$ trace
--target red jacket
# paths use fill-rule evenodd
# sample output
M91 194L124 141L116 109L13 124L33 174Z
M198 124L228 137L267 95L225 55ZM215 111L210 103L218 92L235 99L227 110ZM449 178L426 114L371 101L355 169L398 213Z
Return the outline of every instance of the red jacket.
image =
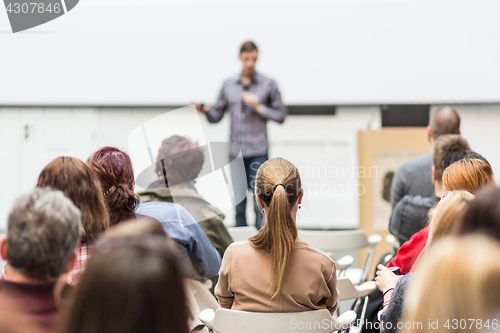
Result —
M394 256L386 266L388 267L392 267L396 266L400 267L400 274L404 275L410 272L415 262L422 251L426 245L429 231L429 226L427 226L421 230L413 235L408 241L402 244L395 257Z

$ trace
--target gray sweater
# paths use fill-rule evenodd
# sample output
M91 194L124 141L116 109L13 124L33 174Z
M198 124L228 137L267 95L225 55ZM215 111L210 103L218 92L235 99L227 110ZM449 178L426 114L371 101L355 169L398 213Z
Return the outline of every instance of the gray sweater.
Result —
M399 167L394 176L391 189L391 204L393 211L398 202L406 195L418 195L424 197L430 197L434 195L434 190L432 182L432 155L430 154L423 155L408 161Z
M398 282L393 292L388 306L386 310L381 314L380 318L382 322L381 325L381 333L395 333L397 330L397 325L401 320L403 309L405 295L408 284L411 283L415 273L410 273L403 276ZM403 322L399 327L404 327Z

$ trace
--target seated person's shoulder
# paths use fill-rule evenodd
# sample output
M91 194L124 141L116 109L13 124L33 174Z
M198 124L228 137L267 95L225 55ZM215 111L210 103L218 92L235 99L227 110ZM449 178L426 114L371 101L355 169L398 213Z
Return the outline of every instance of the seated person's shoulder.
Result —
M422 155L407 161L406 162L402 164L402 167L410 168L412 167L416 167L424 165L432 164L432 156L429 152L429 154Z
M301 241L297 241L296 243L295 250L299 255L303 255L307 256L312 259L313 258L317 260L322 262L334 264L333 260L328 254L323 251L312 246L306 243Z
M415 210L415 213L420 213L420 210L427 211L436 205L439 200L435 197L424 197L417 195L405 195L397 204L394 209L394 212L411 209Z
M178 204L174 203L164 202L159 202L153 201L151 202L141 203L136 210L136 213L152 217L158 220L163 223L169 222L172 223L180 223L186 226L193 224L196 224L196 221L186 209L182 206Z
M232 251L242 249L249 249L253 248L248 240L241 240L243 241L238 241L234 242L229 245L228 249L231 249Z
M426 224L428 211L437 204L439 198L433 197L424 197L413 195L405 195L396 205L390 218L389 227L389 231L397 237L399 237L402 242L406 241L415 233L422 229Z
M430 168L432 167L432 155L430 154L424 154L426 155L419 156L405 162L398 168L396 173L400 176L404 175L409 176L410 176L415 172L419 170Z
M175 212L175 204L171 203L162 202L154 201L148 202L141 202L136 209L136 213L140 214L154 217L158 219L158 216L162 216L171 212Z
M234 258L243 259L247 256L251 257L255 256L255 253L261 253L263 252L253 247L248 240L242 240L244 241L239 241L231 243L227 248L224 254L224 258L228 258L232 257Z

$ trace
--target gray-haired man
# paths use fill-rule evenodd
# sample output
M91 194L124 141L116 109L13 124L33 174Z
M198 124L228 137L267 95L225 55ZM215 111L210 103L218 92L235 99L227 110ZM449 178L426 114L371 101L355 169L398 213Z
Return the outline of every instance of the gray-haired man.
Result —
M0 252L3 260L7 260L4 279L0 281L0 307L12 309L14 318L20 322L29 322L39 327L41 331L53 331L59 319L53 291L57 279L64 273L70 270L76 258L75 250L82 231L80 211L62 192L52 190L48 188L36 188L31 192L17 198L8 219L7 234L0 239Z

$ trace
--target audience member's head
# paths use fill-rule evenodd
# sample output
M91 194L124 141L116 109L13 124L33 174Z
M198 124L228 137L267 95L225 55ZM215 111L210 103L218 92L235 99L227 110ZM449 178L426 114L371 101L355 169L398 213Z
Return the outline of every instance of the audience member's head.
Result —
M139 198L134 192L134 174L130 158L125 152L113 147L104 147L92 154L88 163L96 175L100 183L109 214L111 225L115 225L124 220L135 218L135 209L140 202Z
M160 182L169 186L186 183L186 185L193 185L196 178L202 169L204 161L203 151L199 148L197 144L184 137L175 135L163 140L156 161L155 170L159 176Z
M444 186L447 191L462 190L466 190L474 194L479 188L488 184L493 184L494 182L492 168L487 162L477 159L462 159L449 166L443 173L443 182Z
M286 267L290 259L297 233L295 222L295 217L298 205L301 201L303 193L300 176L296 167L288 161L282 158L274 158L263 163L257 172L255 184L255 191L259 204L264 211L266 217L266 221L263 227L258 234L250 239L251 244L255 247L272 254L271 290L274 296L279 292Z
M69 333L88 332L112 333L116 332L127 333L154 332L188 332L188 312L183 282L176 252L173 246L164 236L142 235L138 237L104 237L98 241L85 271L80 280L75 296L74 303L66 322L64 331Z
M452 328L454 320L460 329L453 329L453 331L470 331L470 319L474 319L475 323L481 322L485 323L492 315L500 306L500 289L497 284L500 279L500 266L498 262L500 255L500 244L491 238L481 235L471 235L464 237L450 237L440 240L432 246L418 264L418 274L408 289L405 304L403 321L408 327L401 332L407 333L414 332L431 331L440 333L451 331L444 325L448 322ZM429 324L438 322L434 327L430 328ZM463 321L467 321L469 325L463 326Z
M459 227L459 221L462 217L468 204L474 197L474 195L467 191L463 190L457 190L450 193L440 200L436 207L432 208L429 212L430 225L429 229L429 233L427 241L428 245L433 243L445 236L455 234Z
M443 157L453 153L464 152L470 149L467 140L461 136L456 134L445 134L447 135L442 135L437 138L433 148L433 155L432 153L433 162L434 178L439 181L442 179L442 173L445 168L443 164Z
M86 243L92 240L100 233L107 229L110 225L109 218L100 184L96 178L90 167L80 160L72 157L57 157L46 166L42 171L39 176L37 187L43 187L48 186L62 191L80 210L84 231L81 242Z
M428 133L429 139L432 142L436 140L439 136L447 134L460 134L460 116L456 110L448 106L444 106L431 111L429 119Z
M443 154L442 161L442 169L443 171L452 164L462 159L478 159L482 160L488 164L489 165L490 165L488 161L481 155L473 150L467 149L468 150L450 151L446 152Z
M8 219L6 238L1 239L0 246L2 258L8 261L6 272L7 281L13 276L13 270L27 280L46 281L54 281L66 271L70 269L75 259L75 251L82 232L81 215L78 209L62 192L44 188L36 188L30 193L20 196L15 202Z
M488 186L478 191L475 198L471 201L466 210L463 217L460 222L459 234L463 235L475 232L481 232L493 237L500 241L500 188L495 186Z

